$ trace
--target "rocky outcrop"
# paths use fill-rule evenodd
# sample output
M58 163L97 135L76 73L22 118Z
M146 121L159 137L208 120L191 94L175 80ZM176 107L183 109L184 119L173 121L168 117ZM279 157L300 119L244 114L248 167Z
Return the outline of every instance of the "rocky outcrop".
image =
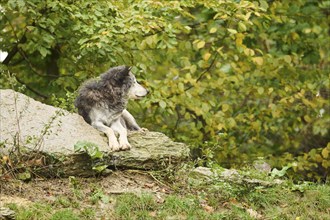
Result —
M74 175L87 176L92 175L100 171L100 167L117 168L152 169L159 169L172 164L176 165L188 158L189 154L189 149L185 144L174 142L162 133L145 131L129 133L128 137L132 147L130 151L110 152L106 137L88 124L77 114L68 112L62 109L43 104L13 90L0 90L0 147L0 153L4 155L12 151L17 151L18 149L28 155L28 162L34 166L38 167L38 172L52 176L63 176ZM89 150L90 144L98 154L94 159ZM80 146L86 143L86 147L74 150L78 143Z
M189 182L196 185L205 184L205 180L207 182L217 181L215 182L224 182L222 181L230 182L234 184L252 185L259 186L272 186L282 184L283 182L282 180L273 178L269 181L261 179L257 179L252 177L251 173L241 173L237 170L233 169L219 168L215 170L205 167L196 167L190 172L189 177ZM260 173L260 169L256 169L252 172ZM262 175L267 176L267 172ZM263 164L267 164L264 161ZM267 167L268 168L269 164Z

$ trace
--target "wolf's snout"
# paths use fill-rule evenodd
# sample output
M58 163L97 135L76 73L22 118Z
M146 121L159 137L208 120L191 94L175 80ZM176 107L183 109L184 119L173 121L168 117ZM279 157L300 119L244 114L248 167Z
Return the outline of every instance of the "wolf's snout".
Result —
M141 86L142 88L144 88L139 91L137 91L136 96L141 97L141 98L147 95L149 92L148 90Z
M130 89L129 93L129 97L133 99L139 99L145 97L149 92L148 90L141 85L137 83L135 83L133 87Z

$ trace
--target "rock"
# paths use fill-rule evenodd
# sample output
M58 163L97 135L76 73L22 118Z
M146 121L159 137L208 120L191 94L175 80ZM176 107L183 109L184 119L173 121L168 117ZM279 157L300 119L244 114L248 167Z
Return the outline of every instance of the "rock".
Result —
M237 170L233 169L226 169L222 171L220 175L223 179L230 180L236 180L240 178L240 176Z
M204 167L199 167L195 168L192 172L192 173L196 173L198 175L209 177L215 177L217 176L216 173L213 172L210 168Z
M263 216L256 211L251 208L246 208L246 212L249 214L252 219L263 219Z
M6 195L2 194L0 197L0 207L3 206L5 206L9 204L16 204L18 206L23 207L27 207L32 204L32 201L28 200L28 199L11 195L11 196Z
M0 142L5 142L7 146L11 147L16 146L24 146L30 149L50 153L60 153L67 154L74 153L73 146L78 141L89 141L98 145L101 151L105 151L108 149L104 137L96 130L91 128L88 124L84 122L83 118L77 114L70 113L64 110L38 102L22 94L15 92L12 90L0 90L0 116L1 124L0 129L1 133Z
M229 182L235 184L242 184L247 185L245 184L256 186L263 186L267 187L275 185L279 185L283 183L284 182L278 179L272 179L272 181L267 181L262 179L258 179L252 178L252 176L241 174L237 170L233 169L219 168L215 170L210 169L212 168L202 167L198 167L191 170L191 171L189 175L189 182L192 184L196 185L205 184L205 182L215 181L218 182Z
M210 168L204 167L196 167L196 168L192 170L189 176L192 178L197 179L202 178L200 179L205 179L209 180L214 178L218 176L216 172L213 172Z
M77 114L68 112L62 109L46 105L13 90L0 90L0 146L5 146L0 148L0 154L6 154L10 151L15 150L19 146L23 153L25 148L29 157L27 164L34 167L39 167L35 171L44 175L54 176L67 176L71 175L86 176L94 175L97 171L91 168L102 165L105 167L118 168L149 169L161 169L171 164L178 164L188 159L189 155L189 149L185 144L174 142L162 133L145 131L143 132L130 132L128 138L133 148L128 151L110 152L105 135L95 129L85 122L81 116ZM78 143L92 143L97 147L97 151L101 152L102 158L92 160L90 156L85 153L76 153L73 146ZM35 154L32 158L31 154Z
M12 210L6 207L0 207L0 219L9 220L13 219L14 220L15 218L15 212Z
M218 177L217 173L212 170L211 168L203 167L197 167L193 169L192 169L189 174L188 181L191 185L201 185L205 183L206 182L212 182L216 178Z
M272 168L271 167L268 163L263 160L263 158L258 158L258 160L255 160L253 163L253 167L257 170L264 173L268 174L270 173Z

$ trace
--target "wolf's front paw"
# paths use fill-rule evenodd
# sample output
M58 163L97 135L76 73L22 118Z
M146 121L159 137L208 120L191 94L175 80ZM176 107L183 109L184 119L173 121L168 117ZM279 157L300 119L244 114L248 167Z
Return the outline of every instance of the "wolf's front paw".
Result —
M146 128L140 128L139 132L140 131L143 132L147 132L150 131Z
M127 142L125 143L121 143L120 145L120 149L123 150L127 150L131 149L131 145Z
M111 140L113 141L109 141L109 146L112 151L119 151L120 150L120 146L117 140Z

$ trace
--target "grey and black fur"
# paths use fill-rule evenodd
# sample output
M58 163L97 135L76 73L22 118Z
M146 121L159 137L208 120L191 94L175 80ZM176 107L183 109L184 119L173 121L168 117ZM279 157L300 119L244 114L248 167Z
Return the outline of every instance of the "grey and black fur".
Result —
M74 103L79 113L84 119L88 123L98 130L105 133L108 137L110 147L113 151L130 149L131 147L127 139L127 129L134 130L141 130L134 118L126 109L128 99L138 99L147 95L148 91L137 82L135 76L130 72L130 67L124 66L119 66L110 69L101 75L99 79L88 80L79 90L78 95ZM120 135L117 142L116 134Z

